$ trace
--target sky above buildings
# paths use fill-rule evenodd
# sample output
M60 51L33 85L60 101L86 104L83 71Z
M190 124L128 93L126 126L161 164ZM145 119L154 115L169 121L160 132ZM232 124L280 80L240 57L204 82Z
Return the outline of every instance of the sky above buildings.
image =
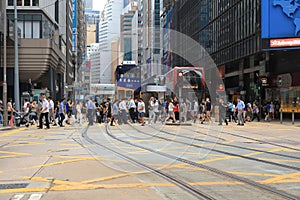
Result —
M98 10L102 11L104 7L106 2L108 1L106 0L93 0L93 5L94 9L93 7L94 10Z

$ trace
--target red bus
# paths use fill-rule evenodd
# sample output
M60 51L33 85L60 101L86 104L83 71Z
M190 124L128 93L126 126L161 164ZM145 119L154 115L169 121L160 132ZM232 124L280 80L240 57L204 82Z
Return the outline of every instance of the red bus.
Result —
M205 97L206 90L205 81L204 69L202 67L188 66L186 67L176 67L166 73L166 85L168 89L169 90L174 93L179 97L180 94L182 98L198 98L199 102L200 101ZM181 94L178 93L180 92Z

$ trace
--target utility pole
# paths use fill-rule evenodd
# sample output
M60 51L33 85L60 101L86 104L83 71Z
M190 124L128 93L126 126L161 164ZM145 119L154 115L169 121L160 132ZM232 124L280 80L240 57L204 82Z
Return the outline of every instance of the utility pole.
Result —
M17 0L14 0L14 41L15 59L14 77L14 91L15 103L15 107L17 111L20 111L20 107L19 86L19 71L18 54L18 34L17 17Z
M3 61L4 66L3 67L3 76L4 74L3 81L3 118L4 118L3 122L3 126L6 126L8 122L8 118L7 103L7 65L7 38L6 40L7 34L7 22L6 7L6 3L2 3L4 4L4 16L3 16L4 21L3 26L4 33L3 35L4 39L3 52L4 56Z

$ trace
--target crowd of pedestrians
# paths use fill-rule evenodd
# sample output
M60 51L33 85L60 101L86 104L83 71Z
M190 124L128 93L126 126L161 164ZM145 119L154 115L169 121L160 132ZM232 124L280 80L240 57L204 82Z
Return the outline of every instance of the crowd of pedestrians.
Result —
M153 96L146 102L141 98L135 98L116 100L112 102L110 98L103 99L99 101L91 97L85 101L77 101L76 104L69 99L64 98L59 101L54 102L52 98L42 95L39 101L34 100L30 102L25 98L22 110L26 121L26 125L36 125L41 130L45 124L46 129L50 129L50 125L62 127L67 124L76 123L82 125L84 121L88 121L88 125L92 125L95 123L106 123L112 126L131 123L139 123L143 126L147 123L150 125L158 123L177 123L190 121L196 123L197 121L202 124L211 122L211 114L213 110L213 106L209 98L201 102L196 99L187 99L189 98L179 99L176 97L165 99L163 97L159 99ZM219 99L216 105L218 107L219 119L219 126L224 122L227 126L229 122L234 122L238 125L243 126L246 122L250 122L256 120L261 122L261 118L267 121L274 119L279 114L279 103L268 102L264 103L264 106L260 106L256 103L249 103L245 104L239 97L236 102L229 101L226 103L224 99ZM12 122L15 111L11 98L7 103L8 115L8 123ZM1 99L0 102L0 123L3 123L3 107ZM147 113L148 121L144 120Z
M54 126L58 126L64 127L65 124L69 124L77 122L82 125L84 116L81 113L84 108L81 101L78 101L76 107L69 98L67 101L64 98L59 101L54 102L51 97L47 97L43 94L38 101L36 100L29 101L29 99L25 99L22 103L21 111L17 111L14 106L12 99L9 99L7 104L8 116L8 122L7 122L10 126L23 124L27 126L35 126L41 130L45 125L46 130L50 128L50 125ZM3 104L0 99L0 123L3 124ZM15 117L19 117L18 121Z

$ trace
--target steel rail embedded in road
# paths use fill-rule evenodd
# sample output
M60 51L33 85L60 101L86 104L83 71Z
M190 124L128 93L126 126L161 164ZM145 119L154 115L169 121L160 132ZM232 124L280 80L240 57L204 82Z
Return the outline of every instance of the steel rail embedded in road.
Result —
M209 166L201 164L185 159L155 150L147 147L131 143L131 142L120 139L115 136L109 132L108 126L106 124L106 131L107 135L116 140L123 143L154 153L164 156L168 158L176 160L198 168L206 169L207 170L215 173L232 179L255 187L269 192L285 198L288 199L295 200L299 200L299 198L293 195L273 188L256 182L242 177L231 174ZM169 141L173 141L166 138L160 137L162 139ZM233 155L241 157L241 155L235 154L231 154ZM151 135L151 136L159 138L159 136L155 136ZM182 144L187 144L187 143L182 142ZM145 134L137 129L136 129L140 132ZM279 163L274 163L277 164ZM292 166L287 166L290 167Z
M82 137L86 139L89 143L94 144L95 144L114 154L135 165L143 168L163 178L169 182L174 184L181 188L190 194L194 196L199 199L208 200L215 200L214 198L208 195L188 184L165 173L155 169L140 162L130 157L116 151L104 145L103 145L96 141L90 138L87 133L88 129L88 125L82 133ZM106 126L106 131L108 134L108 129Z
M236 134L224 131L222 131L220 132L226 134L241 138L250 140L254 141L268 144L274 146L283 148L291 150L299 151L300 153L300 149L295 148L286 146L279 144L271 142L270 142L263 140L252 138L247 136L243 136ZM203 128L207 130L209 130L209 129L202 127ZM249 132L243 131L244 132L248 133ZM289 141L291 141L290 139Z
M255 149L247 147L237 146L239 145L226 144L209 140L200 139L196 138L188 137L190 136L180 135L176 135L178 137L195 140L198 141L205 142L209 142L217 144L223 146L232 147L247 150L252 151L259 152L272 155L280 156L286 158L290 158L300 160L300 157L287 155L278 153L265 151L263 150ZM163 133L170 135L175 135L171 133L167 131L161 130L159 130L152 126L149 126L152 128ZM185 126L185 129L195 132L196 133L202 133L201 131L197 131L189 129L187 129ZM215 136L214 137L218 139L224 139L216 136Z
M145 135L146 135L158 138L166 141L170 141L182 144L187 145L198 148L207 150L212 151L219 153L242 158L250 160L273 165L289 169L300 171L300 167L298 167L282 164L270 161L260 159L246 156L238 154L227 152L226 151L209 148L197 145L184 142L176 140L171 140L167 138L161 137L163 136L152 135L148 133L142 131L130 125L132 127L141 133ZM168 133L168 134L173 135L175 134ZM160 131L163 132L164 134L164 131ZM194 137L193 140L195 140Z

